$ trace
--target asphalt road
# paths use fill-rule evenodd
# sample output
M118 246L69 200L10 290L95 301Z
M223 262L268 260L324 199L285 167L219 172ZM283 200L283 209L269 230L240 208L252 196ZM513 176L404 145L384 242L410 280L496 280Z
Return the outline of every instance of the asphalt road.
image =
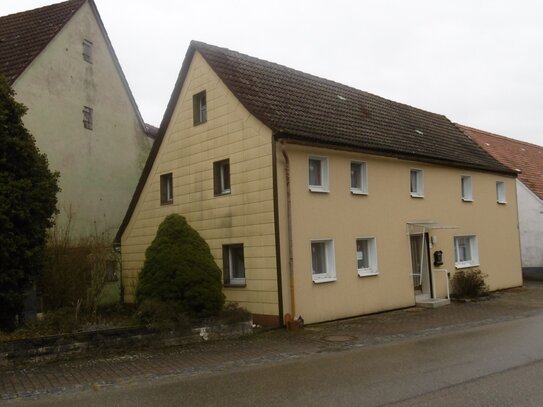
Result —
M171 377L148 383L139 382L108 389L61 395L35 401L15 400L6 404L40 406L240 406L378 406L384 405L405 406L543 406L543 316L539 315L430 337L416 338L382 345L302 357L287 362L191 377Z

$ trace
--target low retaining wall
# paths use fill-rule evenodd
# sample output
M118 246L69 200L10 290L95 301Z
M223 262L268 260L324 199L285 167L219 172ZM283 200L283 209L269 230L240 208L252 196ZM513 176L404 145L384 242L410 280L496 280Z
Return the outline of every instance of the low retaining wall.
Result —
M226 324L201 327L182 332L168 331L138 327L110 329L87 332L40 337L34 338L0 342L0 367L15 367L20 364L48 362L49 361L70 359L95 353L104 354L117 352L130 349L139 349L151 347L159 348L197 343L201 342L237 338L252 334L252 321Z

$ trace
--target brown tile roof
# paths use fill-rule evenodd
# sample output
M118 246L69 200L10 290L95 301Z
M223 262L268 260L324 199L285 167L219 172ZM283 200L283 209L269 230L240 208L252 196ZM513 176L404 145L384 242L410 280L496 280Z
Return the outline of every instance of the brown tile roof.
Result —
M460 129L464 131L466 135L475 141L499 161L516 171L520 170L518 177L533 193L543 200L543 147L541 146L517 140L469 127L456 124Z
M27 11L0 17L0 74L4 75L11 85L17 78L48 44L86 0L70 0L64 2Z
M463 135L445 116L432 113L393 101L328 80L223 48L193 41L190 47L199 51L212 68L247 109L275 132L290 138L340 147L354 148L376 153L398 156L419 161L435 162L494 171L509 171Z
M172 116L194 53L199 52L244 107L273 131L276 138L283 138L308 143L432 163L510 174L515 174L472 141L444 116L425 111L385 99L357 89L233 51L192 40L188 49L177 81L162 121L158 134L127 212L116 238L118 243L129 221L153 164Z

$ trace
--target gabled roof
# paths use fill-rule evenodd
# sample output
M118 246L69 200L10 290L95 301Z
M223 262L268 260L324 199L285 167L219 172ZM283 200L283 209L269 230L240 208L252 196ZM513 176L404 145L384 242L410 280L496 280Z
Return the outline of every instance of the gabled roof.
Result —
M195 41L191 41L157 136L126 216L119 230L116 240L118 241L128 223L160 147L177 102L194 53L199 52L214 71L247 110L272 130L276 139L288 139L327 147L352 150L413 160L515 175L513 171L500 163L467 137L444 116L432 113L388 100L360 90L283 66L223 48Z
M340 147L354 148L378 154L386 154L419 161L438 162L450 165L464 166L493 171L509 171L465 137L458 130L445 116L432 113L386 99L351 87L226 49L198 42L192 42L190 46L200 52L204 58L232 92L250 112L275 132L290 138Z
M541 146L513 139L462 125L456 125L461 129L471 138L498 160L519 173L518 178L524 184L536 195L543 200L543 147Z
M152 138L152 134L148 134L147 129L113 48L95 4L93 0L69 0L64 2L0 17L0 73L6 77L11 86L32 62L46 47L62 29L83 4L88 2L93 12L104 38L109 51L135 112L141 127L145 134Z
M64 26L80 7L84 4L86 0L70 0L64 2L5 16L0 17L0 73L6 77L10 85L21 75L26 68L39 54Z

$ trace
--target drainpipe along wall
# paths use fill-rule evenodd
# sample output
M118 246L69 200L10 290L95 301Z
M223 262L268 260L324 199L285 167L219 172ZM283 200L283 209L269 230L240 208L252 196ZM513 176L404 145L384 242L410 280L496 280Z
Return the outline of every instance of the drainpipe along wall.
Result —
M294 281L293 268L293 253L292 230L292 217L291 198L290 175L290 162L285 146L286 144L284 140L280 140L281 151L285 161L285 174L286 182L287 204L287 220L288 228L287 226L288 242L288 253L289 263L288 261L289 277L291 314L294 318L296 314L295 301Z

